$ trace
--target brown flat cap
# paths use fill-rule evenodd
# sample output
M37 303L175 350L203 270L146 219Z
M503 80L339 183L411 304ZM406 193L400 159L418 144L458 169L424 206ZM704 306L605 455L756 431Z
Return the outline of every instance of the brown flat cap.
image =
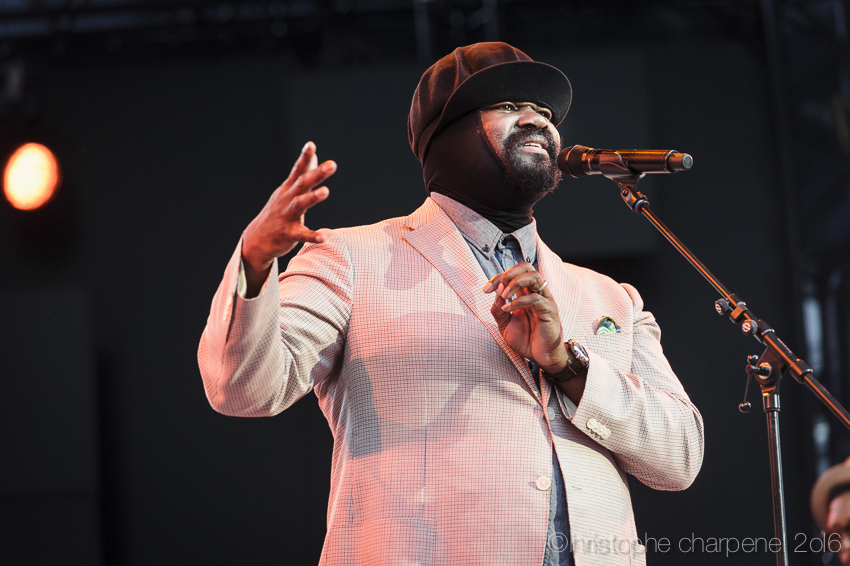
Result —
M551 65L534 61L520 50L502 42L488 42L457 48L450 54L440 59L424 73L414 93L408 120L408 137L411 148L419 160L423 161L431 139L444 127L460 116L479 107L503 101L532 102L548 108L553 114L552 122L557 125L563 120L569 108L572 94L570 82L563 73Z

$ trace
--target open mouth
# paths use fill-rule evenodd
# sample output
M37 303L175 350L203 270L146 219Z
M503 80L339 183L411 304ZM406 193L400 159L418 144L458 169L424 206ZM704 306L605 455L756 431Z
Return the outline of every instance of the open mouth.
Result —
M548 155L548 150L547 152L548 144L544 141L539 141L529 140L521 144L521 149L533 153L539 153Z

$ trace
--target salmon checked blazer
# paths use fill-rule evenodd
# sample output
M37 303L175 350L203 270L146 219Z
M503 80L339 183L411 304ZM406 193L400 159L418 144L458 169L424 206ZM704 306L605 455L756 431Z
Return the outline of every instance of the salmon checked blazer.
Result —
M637 539L626 476L627 472L656 490L681 490L692 484L703 458L703 422L662 353L659 328L635 289L583 268L564 263L538 239L538 266L557 302L565 338L574 338L588 350L590 362L586 388L575 413L568 418L548 381L539 390L525 361L506 345L490 312L493 297L482 292L487 279L459 230L430 197L414 214L369 226L325 231L326 242L305 246L279 277L279 285L268 284L257 298L243 299L236 293L242 245L235 250L213 302L198 354L207 397L215 410L228 415L258 417L278 414L313 389L334 436L330 500L321 565L536 566L542 562L547 532L553 445L565 480L571 530L569 542L578 566L645 564L645 551ZM623 331L597 336L595 327L604 315L616 320Z

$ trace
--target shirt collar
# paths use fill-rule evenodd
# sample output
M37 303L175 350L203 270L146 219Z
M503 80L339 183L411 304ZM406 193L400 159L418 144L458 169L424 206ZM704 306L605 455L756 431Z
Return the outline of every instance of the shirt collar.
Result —
M504 236L501 230L488 220L473 210L451 198L433 191L430 196L450 218L470 244L489 260L496 249L497 245ZM531 223L511 233L519 243L524 258L532 264L536 261L537 242L536 220L532 219Z

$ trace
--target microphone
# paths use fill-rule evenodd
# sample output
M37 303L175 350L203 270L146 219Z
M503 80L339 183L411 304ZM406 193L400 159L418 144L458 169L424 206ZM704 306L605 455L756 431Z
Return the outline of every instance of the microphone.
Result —
M563 148L558 157L558 165L561 170L575 178L597 174L601 174L612 179L644 174L665 173L671 173L689 170L693 164L693 159L689 154L679 153L674 150L618 150L594 149L579 145Z

